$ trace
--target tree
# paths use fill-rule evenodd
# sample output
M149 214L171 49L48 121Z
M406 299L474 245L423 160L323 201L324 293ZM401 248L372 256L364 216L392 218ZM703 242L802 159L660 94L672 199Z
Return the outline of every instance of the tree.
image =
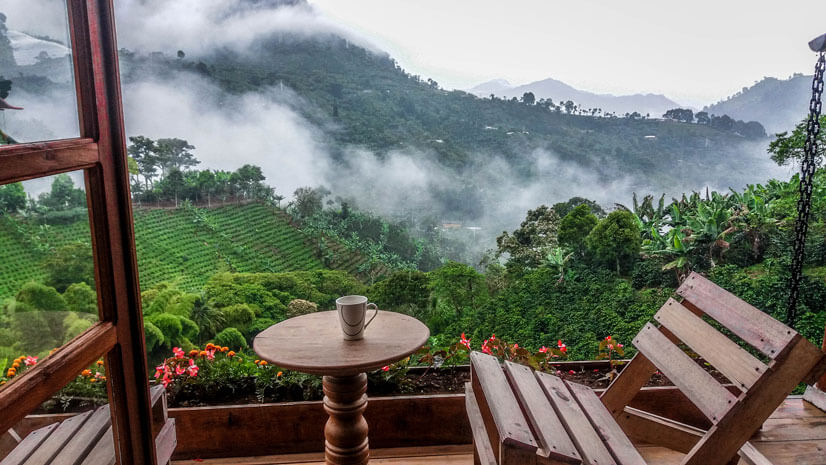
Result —
M710 118L708 112L703 111L696 113L695 118L696 116L697 124L706 125L710 124L711 119Z
M798 162L803 159L806 136L806 131L807 121L803 121L795 127L791 134L784 132L777 134L775 140L770 143L768 151L771 155L771 159L779 165L785 165L793 161ZM821 161L826 154L826 130L821 130L818 136L818 147L816 159ZM820 116L820 123L822 127L826 128L826 115Z
M667 111L663 116L664 118L689 123L693 122L694 118L694 114L691 109L675 108Z
M51 191L48 193L42 193L38 198L40 206L49 210L57 211L61 211L75 208L86 207L86 193L81 189L74 187L74 183L68 174L63 173L55 176L51 186Z
M185 58L186 55L184 51L182 50L178 50L177 53L177 58L181 60Z
M642 242L639 227L633 213L627 210L616 210L598 223L586 238L585 242L588 249L597 261L614 267L618 273L632 269L634 263L639 255Z
M558 235L559 243L581 252L584 248L585 238L598 223L598 219L590 210L589 206L583 203L572 210L561 220Z
M508 267L527 268L534 268L539 266L553 247L557 246L557 230L559 219L557 213L546 205L542 205L536 209L528 211L526 218L521 224L519 229L514 230L511 234L504 232L497 239L497 257L505 254L509 254Z
M487 299L487 288L484 276L468 265L456 262L449 262L440 268L430 273L433 296L438 301L444 301L458 315L465 308L477 308Z
M130 144L127 149L128 155L138 164L139 173L143 176L146 189L148 190L150 186L150 182L157 173L157 168L159 161L157 153L157 147L155 141L143 136L134 136L129 138Z
M164 139L158 139L156 143L156 151L159 163L162 170L162 176L166 176L167 173L177 169L183 171L200 163L190 151L196 149L185 140L176 138L166 138Z
M71 284L84 282L92 288L95 288L94 271L94 263L90 243L75 243L60 247L47 257L43 264L46 275L45 283L55 288L60 292L64 292Z
M521 100L524 104L529 105L533 105L537 102L536 101L535 95L531 92L525 92L522 97Z
M322 191L309 187L299 187L294 193L294 205L297 212L300 217L305 218L310 217L322 210L323 206L322 202L324 197Z
M95 292L89 285L84 282L70 284L63 295L69 311L74 312L96 314L98 310L97 301L97 296Z
M0 186L0 215L14 213L24 209L26 206L27 197L24 188L20 182L6 185Z
M723 131L729 131L733 129L735 121L727 115L721 116L712 116L710 124L713 128Z
M602 217L606 214L603 208L595 201L581 197L575 196L564 202L554 204L552 208L559 217L564 217L577 206L584 204L589 207L589 211L598 217Z

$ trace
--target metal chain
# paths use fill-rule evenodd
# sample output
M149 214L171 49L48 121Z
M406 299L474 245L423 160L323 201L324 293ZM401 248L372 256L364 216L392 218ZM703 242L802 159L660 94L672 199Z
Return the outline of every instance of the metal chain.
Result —
M799 297L799 288L804 260L805 239L807 235L813 185L813 179L817 164L818 137L820 130L820 117L822 105L822 95L824 88L824 71L826 67L826 55L821 52L815 68L812 89L812 95L809 106L809 115L806 128L807 135L804 147L804 153L799 188L799 197L797 205L798 216L795 227L794 247L791 274L790 290L787 314L787 321L789 325L793 325L796 318L797 305Z

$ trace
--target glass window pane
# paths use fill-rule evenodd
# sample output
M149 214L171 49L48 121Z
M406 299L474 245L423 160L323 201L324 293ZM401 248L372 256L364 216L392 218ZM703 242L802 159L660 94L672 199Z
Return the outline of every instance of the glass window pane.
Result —
M24 373L27 367L46 358L54 348L61 346L99 321L86 193L83 189L83 172L74 172L56 176L0 186L0 370L0 383L8 384Z
M36 2L27 2L16 0L0 0L0 144L29 142L79 137L79 129L70 37L68 29L67 9L64 0L51 0Z

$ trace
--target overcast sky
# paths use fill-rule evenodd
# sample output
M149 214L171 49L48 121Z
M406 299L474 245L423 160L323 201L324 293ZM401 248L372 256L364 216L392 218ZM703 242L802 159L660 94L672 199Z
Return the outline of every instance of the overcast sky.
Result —
M585 90L610 93L663 93L679 102L697 106L715 102L766 76L785 78L796 72L812 74L815 57L806 46L809 40L826 31L826 0L694 0L686 1L634 0L310 0L321 12L371 40L394 56L407 71L437 80L443 87L465 89L490 79L503 78L516 85L552 77Z

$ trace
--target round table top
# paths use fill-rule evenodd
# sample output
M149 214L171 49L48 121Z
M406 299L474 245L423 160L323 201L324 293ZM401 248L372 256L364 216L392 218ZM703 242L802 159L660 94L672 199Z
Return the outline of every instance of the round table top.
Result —
M379 311L377 316L365 330L364 339L352 341L344 340L337 311L326 311L304 315L286 320L270 327L257 335L253 342L253 348L260 357L277 366L307 373L332 376L348 376L377 369L403 359L425 345L429 336L429 329L421 322L407 315L386 311Z

